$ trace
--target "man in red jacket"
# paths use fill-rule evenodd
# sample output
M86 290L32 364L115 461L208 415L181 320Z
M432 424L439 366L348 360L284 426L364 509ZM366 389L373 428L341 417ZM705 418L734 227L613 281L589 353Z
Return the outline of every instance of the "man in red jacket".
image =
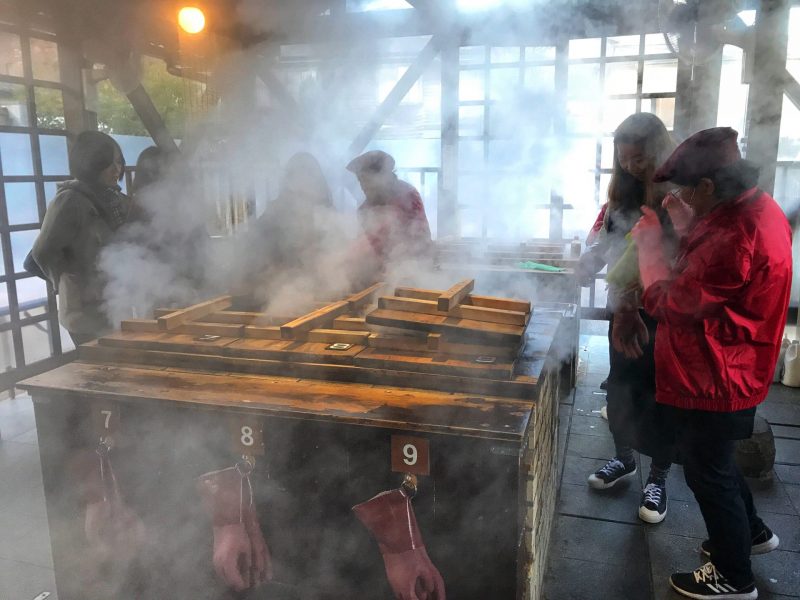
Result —
M694 598L754 599L758 596L750 563L750 554L765 553L778 547L778 539L756 514L751 494L734 460L734 441L751 436L756 406L767 396L785 324L792 274L791 232L786 218L773 198L755 187L759 170L739 155L736 131L727 127L701 131L685 141L655 173L654 181L671 181L679 187L663 201L674 222L686 224L680 250L674 266L669 264L661 251L661 226L655 213L647 209L632 233L638 245L644 309L660 322L655 345L657 401L666 421L673 426L683 452L685 480L697 498L709 535L700 548L711 560L692 573L673 573L669 583L681 594Z
M365 235L378 259L384 265L393 260L409 259L413 260L431 258L433 251L430 230L423 203L419 193L412 185L398 179L394 171L395 163L393 157L382 151L374 150L358 156L347 165L347 169L355 174L365 195L365 200L357 210Z

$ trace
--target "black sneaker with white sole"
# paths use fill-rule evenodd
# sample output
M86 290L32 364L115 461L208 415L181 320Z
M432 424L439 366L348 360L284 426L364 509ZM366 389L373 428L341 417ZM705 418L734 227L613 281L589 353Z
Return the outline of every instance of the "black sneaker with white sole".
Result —
M631 477L636 473L636 462L626 465L616 458L609 460L601 469L589 476L588 481L589 485L595 489L607 489L612 487L621 480Z
M756 555L768 553L778 548L780 541L777 535L775 534L765 525L763 530L759 534L752 538L751 555ZM701 552L707 556L710 556L712 551L710 540L706 539L701 544Z
M670 584L677 592L685 596L699 600L708 599L753 600L758 599L758 592L754 582L742 587L738 587L732 584L720 573L716 569L712 563L709 562L692 572L684 573L676 573L670 576Z
M664 520L667 512L667 494L665 484L648 479L647 483L642 493L639 511L639 518L645 522L654 524L659 523Z

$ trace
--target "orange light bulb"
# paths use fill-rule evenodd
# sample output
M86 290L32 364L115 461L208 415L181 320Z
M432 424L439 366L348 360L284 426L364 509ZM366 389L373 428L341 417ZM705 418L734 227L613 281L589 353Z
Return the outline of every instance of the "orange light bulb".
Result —
M205 27L205 16L201 9L195 7L188 6L180 9L178 16L178 22L181 28L186 32L190 34L196 34L202 31Z

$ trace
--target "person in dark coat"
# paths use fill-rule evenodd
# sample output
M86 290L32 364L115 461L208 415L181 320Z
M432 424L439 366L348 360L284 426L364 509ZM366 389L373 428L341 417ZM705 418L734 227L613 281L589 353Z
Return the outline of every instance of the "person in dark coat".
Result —
M610 369L607 381L607 416L615 447L615 457L589 476L588 483L593 489L606 490L635 475L637 469L633 450L638 450L652 457L650 472L640 500L639 517L648 523L659 523L665 518L667 510L666 479L674 457L674 451L669 438L656 435L653 419L653 409L655 405L655 370L653 351L656 322L641 308L639 282L635 261L627 281L621 282L609 276L608 310L611 314L609 330L610 354ZM609 187L607 206L596 242L580 259L578 273L581 278L588 279L608 264L610 274L619 265L629 246L628 234L641 215L642 206L658 207L667 189L652 183L652 174L674 148L672 138L659 118L649 113L638 113L626 118L617 128L614 138L614 169Z
M116 231L128 220L131 209L131 199L123 194L118 184L124 173L124 159L119 145L109 135L96 131L85 131L77 136L69 151L69 167L73 179L60 184L56 196L46 211L41 230L33 246L32 257L58 293L60 322L66 328L76 345L88 342L112 327L103 309L103 290L105 282L98 268L98 258L101 251L112 239Z
M774 550L780 541L758 516L749 488L735 462L735 440L751 437L756 407L767 397L785 326L792 279L792 248L790 224L772 196L757 188L758 168L740 157L736 131L725 126L699 132L684 141L654 175L655 182L669 182L677 188L663 201L683 235L675 262L663 254L663 228L656 214L648 209L631 233L637 244L645 310L659 322L656 338L656 395L661 421L671 423L678 437L686 481L700 506L709 536L700 548L711 560L694 572L672 574L671 587L692 598L754 599L758 597L749 556Z

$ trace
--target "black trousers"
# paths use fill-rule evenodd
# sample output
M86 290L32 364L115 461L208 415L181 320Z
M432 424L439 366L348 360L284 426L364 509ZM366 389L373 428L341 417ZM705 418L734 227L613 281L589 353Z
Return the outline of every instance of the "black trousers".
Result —
M631 359L613 349L611 342L611 335L614 325L612 316L609 329L610 361L610 369L607 387L607 413L609 425L617 449L625 447L633 448L651 457L654 465L662 469L668 468L674 460L674 448L672 430L662 428L656 413L655 390L655 371L654 346L657 323L644 312L639 312L649 331L650 341L643 349L644 355L637 359Z
M751 540L763 530L764 524L757 514L750 490L735 462L735 440L748 438L752 433L755 408L733 413L717 413L660 407L663 416L674 425L683 462L686 483L694 494L704 518L712 548L711 560L717 569L737 587L748 585L754 581L750 560Z

